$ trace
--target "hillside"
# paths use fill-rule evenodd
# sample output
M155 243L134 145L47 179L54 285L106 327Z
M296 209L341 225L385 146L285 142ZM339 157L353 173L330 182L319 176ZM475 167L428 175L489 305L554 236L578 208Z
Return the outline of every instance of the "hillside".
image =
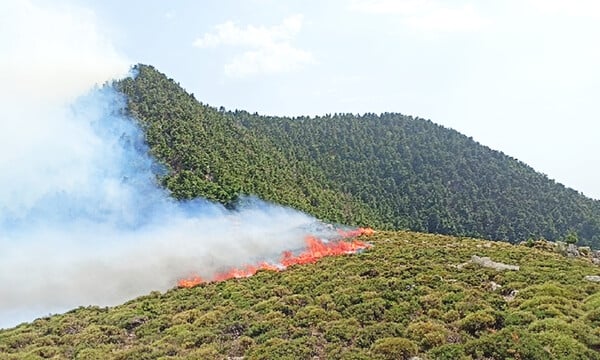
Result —
M600 359L600 261L600 252L534 239L542 237L551 240L565 238L600 247L600 203L552 181L517 160L481 145L466 136L428 121L397 114L336 115L313 118L279 118L213 108L199 102L173 81L149 66L138 65L137 76L114 84L128 99L126 111L140 122L152 153L166 169L156 174L176 199L205 197L237 208L240 194L255 194L267 200L301 209L326 221L373 226L381 230L370 237L360 237L374 246L352 254L323 258L315 263L291 262L285 271L271 264L251 266L253 277L203 282L195 277L164 293L154 292L115 307L84 307L0 331L0 359L275 359L434 359ZM518 245L443 234L471 235L514 242L530 239ZM442 234L384 230L405 228ZM132 281L140 278L125 272ZM238 268L226 273L240 274ZM282 259L291 260L289 251Z
M176 83L150 66L137 65L137 77L114 84L128 97L128 111L143 125L152 152L170 171L162 180L175 197L183 199L201 196L225 203L233 202L239 194L254 194L268 200L300 209L328 221L387 229L404 229L517 242L528 238L555 240L576 234L580 244L600 248L600 203L551 180L520 161L488 148L453 130L437 125L430 121L394 113L357 115L339 114L313 118L268 117L235 110L216 109L199 102Z
M375 246L360 254L325 258L314 264L295 266L283 272L262 271L249 278L205 284L189 289L173 289L164 294L156 292L113 308L88 307L76 309L65 314L47 317L0 332L0 359L72 358L77 359L168 359L177 358L200 359L406 359L416 354L424 359L600 359L600 284L584 280L585 275L600 275L600 268L585 258L567 258L552 251L549 243L539 242L530 247L462 238L406 232L380 232L367 239ZM497 270L483 267L469 261L473 255L486 256L496 261L519 266L520 270Z

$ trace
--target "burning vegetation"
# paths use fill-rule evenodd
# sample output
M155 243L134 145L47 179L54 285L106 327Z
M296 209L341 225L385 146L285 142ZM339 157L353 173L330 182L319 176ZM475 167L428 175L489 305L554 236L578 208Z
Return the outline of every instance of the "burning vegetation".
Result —
M314 263L323 257L350 254L368 249L371 245L367 243L353 238L361 236L368 236L374 234L374 230L370 228L360 228L352 230L338 230L339 239L331 241L324 239L320 239L310 235L306 237L306 249L298 253L287 251L283 252L280 259L277 263L261 262L257 264L244 266L240 268L233 268L226 271L218 273L209 280L204 279L198 275L193 275L187 278L181 279L177 282L177 287L188 288L193 287L206 282L218 282L234 278L242 278L252 276L259 270L280 271L294 265L303 264Z
M41 318L15 328L0 331L0 359L42 358L135 359L182 358L191 359L409 359L583 359L600 360L600 284L585 279L584 275L598 274L598 266L588 259L580 258L567 259L550 248L508 245L504 243L420 233L379 231L370 238L354 238L374 244L364 256L335 256L312 266L295 266L278 273L263 271L241 281L211 282L183 291L154 292L115 307L80 307L64 314ZM519 265L520 271L500 271L470 263L460 267L474 255ZM319 228L309 232L317 235Z

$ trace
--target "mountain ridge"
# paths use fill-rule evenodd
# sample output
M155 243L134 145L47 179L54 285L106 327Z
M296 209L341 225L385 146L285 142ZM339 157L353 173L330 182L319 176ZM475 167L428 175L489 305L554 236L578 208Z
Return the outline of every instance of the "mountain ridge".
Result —
M199 196L230 204L241 194L254 194L271 201L294 207L327 221L387 229L403 229L516 242L531 239L561 240L575 233L580 245L600 246L600 201L591 199L550 179L519 160L480 144L466 135L422 119L395 113L354 115L348 114L290 118L258 115L239 110L227 111L202 104L173 81L152 67L139 64L136 77L120 81L114 84L128 98L128 110L144 127L152 153L171 171L162 181L176 198L185 199Z

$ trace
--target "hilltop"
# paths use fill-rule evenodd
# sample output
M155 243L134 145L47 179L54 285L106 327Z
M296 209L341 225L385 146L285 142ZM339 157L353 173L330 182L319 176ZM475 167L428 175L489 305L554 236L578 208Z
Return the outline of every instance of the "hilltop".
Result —
M544 249L549 247L540 242L530 247L472 239L404 232L380 232L366 239L374 245L370 250L354 255L324 258L315 264L294 266L282 272L261 271L252 277L205 284L189 289L174 289L163 294L156 292L113 308L83 307L64 314L40 319L0 333L1 359L29 358L122 359L186 358L191 359L407 359L416 355L426 359L600 359L600 283L585 281L584 276L600 274L598 266L583 258L570 258ZM472 261L474 255L519 267L518 270L494 270Z
M425 120L395 113L354 115L346 114L293 118L266 116L235 110L217 109L201 103L174 81L150 66L138 64L135 76L114 84L128 99L128 111L143 126L152 153L169 171L161 180L174 197L181 199L204 197L230 205L240 194L253 194L270 201L300 209L326 221L386 229L401 229L517 242L528 239L560 240L569 237L584 245L600 248L600 201L593 200L552 180L516 159L482 145L467 136Z

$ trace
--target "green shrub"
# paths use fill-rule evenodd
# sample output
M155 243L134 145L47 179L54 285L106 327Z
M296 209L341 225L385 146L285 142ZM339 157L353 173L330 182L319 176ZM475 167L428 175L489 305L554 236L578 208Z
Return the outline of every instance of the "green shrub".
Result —
M172 320L173 325L186 324L191 324L193 323L199 318L203 315L202 312L197 309L193 309L185 311L184 311L175 315ZM143 321L143 319L138 318L137 321Z
M335 308L335 303L331 295L327 294L323 294L323 295L317 297L316 300L316 304L323 308L324 310L329 311L333 311Z
M357 320L352 318L353 319L347 319L329 322L324 330L323 328L325 338L329 343L339 342L343 344L349 344L356 334L356 329L360 328L360 325Z
M101 348L88 348L78 351L75 357L75 360L95 360L108 359L113 357L109 355L111 350Z
M438 292L433 292L433 293L420 297L419 300L421 307L422 308L426 310L429 309L437 309L441 307L442 303L442 298L443 294Z
M497 320L494 312L490 310L482 310L469 314L466 317L459 321L459 328L463 330L472 335L478 335L488 329L492 329L496 326Z
M229 353L229 357L242 357L246 352L250 348L255 345L255 340L250 337L246 336L242 336L233 341Z
M476 312L482 310L488 309L490 306L484 301L483 294L479 294L477 295L459 302L454 305L454 309L457 310L460 314L464 314Z
M450 310L443 314L442 319L447 323L451 323L458 320L460 317L460 315L458 311L454 310Z
M179 346L185 348L191 348L196 346L198 340L195 333L188 324L184 325L176 325L171 327L164 332L163 340L173 345Z
M353 315L361 324L366 325L383 320L385 316L386 308L387 310L388 305L385 300L377 298L378 299L372 299L367 301L350 307L346 312Z
M420 321L418 322L410 323L406 330L406 336L410 339L418 343L422 348L428 349L442 345L446 343L449 332L444 325L433 321Z
M573 298L577 298L577 291L574 289L553 281L549 281L542 284L532 285L520 291L518 297L522 299L529 299L542 296L555 297Z
M141 360L153 360L165 355L154 346L144 345L140 345L129 348L123 350L116 353L114 357L115 360L128 360L132 359Z
M246 358L249 360L255 360L262 359L266 360L275 359L287 360L310 359L314 354L310 343L310 339L304 338L296 339L291 341L282 339L275 338L267 341L263 344L259 344L249 349L246 354Z
M465 298L465 293L464 293L461 288L459 291L454 291L445 293L441 299L441 302L445 305L452 305L461 301Z
M584 309L587 310L592 310L600 308L600 292L598 292L588 297L584 300Z
M28 353L32 358L35 357L35 358L46 359L56 358L60 357L61 352L59 347L51 346L41 346L43 347L38 347Z
M194 322L194 325L199 326L209 326L216 325L221 323L224 316L225 316L223 312L219 310L215 310L204 313L198 316Z
M90 325L83 329L78 335L76 345L81 347L82 346L87 347L105 344L117 344L125 341L126 335L125 330L115 326L106 326Z
M520 310L528 311L540 318L552 317L564 315L569 316L574 316L578 317L580 315L581 311L577 309L574 301L561 296L539 295L524 301L518 306Z
M535 315L527 311L515 310L517 311L512 311L506 314L504 320L504 325L506 326L519 325L523 326L531 323L537 319Z
M548 354L539 340L533 334L518 328L512 327L508 327L496 332L484 335L479 338L467 342L464 347L466 354L477 359L487 358L492 359L515 359L544 360L548 360Z
M576 320L572 322L571 321L570 326L573 334L575 338L583 343L588 346L596 349L600 349L600 326L593 324L589 324L581 320Z
M357 348L344 348L337 346L327 347L326 354L326 359L331 360L371 360L373 357L368 350Z
M296 324L303 326L314 326L323 321L329 320L333 313L325 311L322 307L310 305L299 309L294 318Z
M585 320L592 324L592 325L596 327L600 327L600 308L596 308L596 309L590 311L586 313L585 318Z
M408 339L396 337L384 338L376 341L371 348L371 352L382 359L389 360L394 360L409 359L418 353L418 345L412 341Z
M139 311L130 308L126 308L119 312L110 312L106 318L106 322L122 328L128 331L132 331L139 326L148 321L148 317L144 315L140 315Z
M432 359L441 360L458 360L467 359L464 349L463 345L459 344L447 344L440 346L433 349L427 353L428 358Z
M530 324L528 331L537 334L550 334L563 335L578 341L587 346L596 347L600 344L600 331L597 327L593 328L580 321L568 322L562 319L556 318L548 318L546 319L538 320Z
M401 335L403 330L399 324L383 322L370 325L359 329L355 338L355 344L360 347L365 348L371 347L373 343L379 339L386 338L397 337Z
M150 321L145 322L134 330L136 336L138 337L155 336L161 333L167 329L171 326L171 317L166 314L161 316Z
M570 325L562 319L558 318L547 318L532 322L528 327L528 330L534 333L539 333L545 331L565 332L566 333L571 334L572 332Z
M600 353L591 350L583 344L572 337L555 331L549 331L539 334L540 341L544 345L544 349L548 352L551 358L569 360L587 360L600 359Z
M386 310L383 316L383 321L392 322L400 324L408 323L410 319L410 315L413 310L411 308L411 304L404 302L392 304L390 308Z
M218 350L215 344L204 344L187 354L186 358L191 359L215 359L213 360L225 359L225 356L221 355ZM133 357L129 359L137 359Z

